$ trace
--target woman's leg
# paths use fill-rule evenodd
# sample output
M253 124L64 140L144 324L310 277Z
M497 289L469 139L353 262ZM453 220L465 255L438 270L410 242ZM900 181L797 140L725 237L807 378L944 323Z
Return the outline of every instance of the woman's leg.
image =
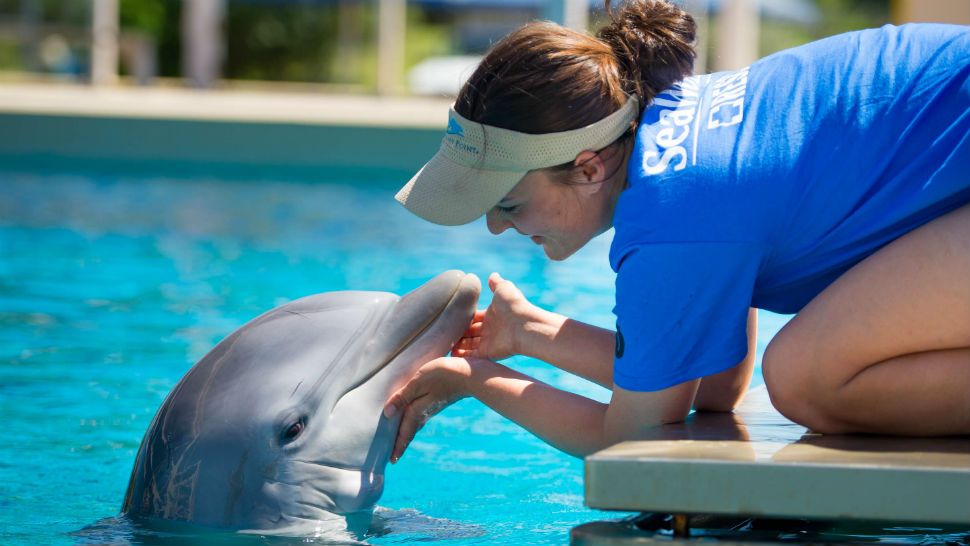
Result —
M970 434L970 205L966 205L899 238L852 268L814 299L772 339L764 355L763 370L771 401L785 416L816 431L830 433L863 432L908 435Z

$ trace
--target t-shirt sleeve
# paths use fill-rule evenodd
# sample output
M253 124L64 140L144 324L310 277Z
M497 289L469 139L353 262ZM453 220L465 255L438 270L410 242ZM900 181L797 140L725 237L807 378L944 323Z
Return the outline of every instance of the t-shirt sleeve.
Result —
M617 268L616 291L617 342L614 366L614 383L621 388L634 391L656 391L687 381L723 371L739 363L747 354L747 320L753 289L761 258L761 247L750 243L700 243L636 244L624 250Z

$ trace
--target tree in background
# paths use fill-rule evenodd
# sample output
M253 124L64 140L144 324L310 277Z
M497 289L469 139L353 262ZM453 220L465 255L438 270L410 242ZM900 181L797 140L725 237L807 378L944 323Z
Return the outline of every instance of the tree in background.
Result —
M881 26L889 22L890 0L814 0L821 16L818 24L810 27L782 23L775 21L763 21L761 26L760 47L760 55L764 55L826 37L854 30Z
M225 77L231 79L352 84L370 90L375 84L376 59L375 38L376 2L361 0L227 0ZM0 33L0 71L53 71L45 62L39 62L41 45L46 43L54 51L57 40L44 42L55 34L76 61L78 76L83 78L90 44L90 0L0 0L0 29L18 28L26 20L33 19L33 37L26 44L24 31ZM879 26L889 21L889 0L815 0L821 15L820 23L810 27L764 20L761 27L760 50L762 55L830 35L861 28ZM183 0L120 0L121 35L149 40L160 77L181 78L181 8ZM408 9L406 64L410 66L430 55L461 54L449 27L455 19L442 16L440 9L431 14L419 5L411 4ZM131 72L123 61L122 74ZM714 33L714 24L705 32Z

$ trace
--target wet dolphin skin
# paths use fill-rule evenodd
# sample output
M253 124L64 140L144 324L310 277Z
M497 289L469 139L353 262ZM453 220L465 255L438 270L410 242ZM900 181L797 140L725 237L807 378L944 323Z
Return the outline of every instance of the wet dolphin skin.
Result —
M177 521L239 531L297 533L319 521L371 508L383 492L384 472L400 418L387 419L382 413L384 401L424 363L446 353L467 327L473 315L481 287L478 277L449 270L402 297L390 293L355 291L323 293L296 300L261 315L230 334L186 373L162 404L145 435L137 455L122 510L127 516Z

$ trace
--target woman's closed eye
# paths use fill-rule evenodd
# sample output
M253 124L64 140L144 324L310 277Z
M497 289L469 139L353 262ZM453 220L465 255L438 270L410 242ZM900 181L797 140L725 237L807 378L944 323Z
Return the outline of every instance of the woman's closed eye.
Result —
M513 214L519 211L520 205L496 205L495 209L504 214Z

